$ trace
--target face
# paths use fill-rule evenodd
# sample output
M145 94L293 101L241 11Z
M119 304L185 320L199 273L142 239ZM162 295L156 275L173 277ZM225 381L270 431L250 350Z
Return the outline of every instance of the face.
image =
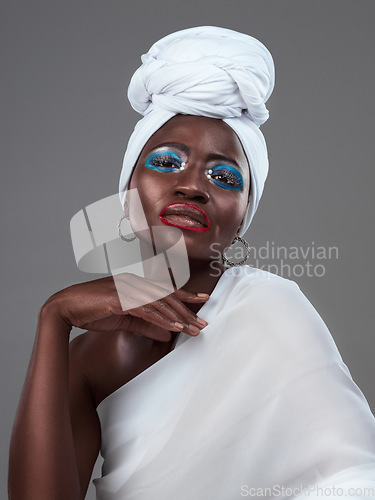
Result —
M248 162L239 139L230 127L221 120L187 115L177 115L170 120L155 133L146 144L138 160L129 185L130 189L137 188L148 225L166 227L179 227L183 233L189 258L199 260L211 260L216 253L212 251L212 243L220 253L231 244L241 225L247 208L250 186L250 174ZM133 223L135 217L130 207L130 218L134 231L138 232Z

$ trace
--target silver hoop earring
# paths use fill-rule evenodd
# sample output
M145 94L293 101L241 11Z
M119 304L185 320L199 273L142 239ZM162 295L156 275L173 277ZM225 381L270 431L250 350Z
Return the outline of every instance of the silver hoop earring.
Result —
M135 240L136 238L135 234L133 237L128 237L128 238L123 235L121 231L121 224L124 219L130 220L129 219L129 214L127 204L125 208L124 206L124 213L120 219L119 219L117 227L119 236L123 241L130 242Z
M248 242L244 239L238 236L234 238L233 244L237 241L241 242L245 247L246 253L244 259L238 262L233 262L228 259L225 254L225 253L227 249L223 252L222 257L223 264L224 264L230 267L237 267L242 265L247 261L250 256L251 248Z

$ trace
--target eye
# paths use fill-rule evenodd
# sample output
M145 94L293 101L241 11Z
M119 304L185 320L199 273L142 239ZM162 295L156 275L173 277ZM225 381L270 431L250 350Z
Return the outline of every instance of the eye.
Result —
M211 168L208 172L208 176L214 183L223 188L233 190L239 190L243 189L243 179L241 174L234 168L230 166L218 165Z
M145 165L148 168L159 171L163 172L167 172L178 171L183 167L183 163L180 157L176 153L169 151L161 151L152 153L146 160Z

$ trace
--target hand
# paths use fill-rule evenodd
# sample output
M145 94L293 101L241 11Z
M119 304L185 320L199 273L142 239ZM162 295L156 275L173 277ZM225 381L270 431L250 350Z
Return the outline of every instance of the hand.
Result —
M83 329L101 331L127 330L157 340L166 342L171 339L171 332L182 332L195 336L208 324L204 320L197 317L183 302L194 303L205 303L210 295L192 293L181 289L171 293L160 283L127 273L115 276L116 284L112 276L79 284L73 285L51 296L43 307L48 312L58 316L70 327L75 326Z

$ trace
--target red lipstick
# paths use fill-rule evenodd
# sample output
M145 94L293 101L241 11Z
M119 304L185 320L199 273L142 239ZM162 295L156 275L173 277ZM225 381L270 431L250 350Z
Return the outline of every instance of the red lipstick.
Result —
M159 218L164 224L189 230L199 232L206 232L209 228L209 219L203 210L193 205L182 203L175 203L164 208L159 215Z

